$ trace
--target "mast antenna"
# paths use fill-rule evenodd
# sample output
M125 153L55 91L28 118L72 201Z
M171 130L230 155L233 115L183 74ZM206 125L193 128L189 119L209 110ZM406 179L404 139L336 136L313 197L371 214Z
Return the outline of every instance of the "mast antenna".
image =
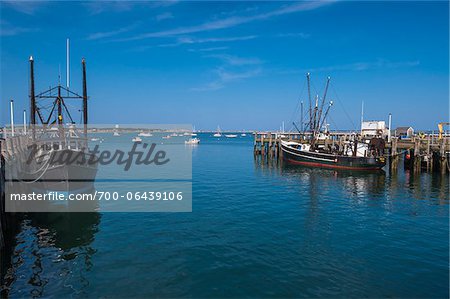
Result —
M66 43L66 87L69 88L70 86L70 68L69 53L70 55L69 48L69 38L67 38Z
M361 136L362 134L363 127L364 115L364 101L362 101L361 112Z

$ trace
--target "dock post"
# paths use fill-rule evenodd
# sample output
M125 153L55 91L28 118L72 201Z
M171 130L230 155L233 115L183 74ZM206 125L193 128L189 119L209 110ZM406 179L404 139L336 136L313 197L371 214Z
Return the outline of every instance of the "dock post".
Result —
M443 138L440 143L439 147L440 153L440 162L441 174L445 174L447 170L447 158L445 152L445 138Z
M281 148L281 136L279 136L278 139L278 157L280 161L283 159L283 152Z
M5 223L5 214L3 210L5 198L5 194L4 190L5 182L4 183L5 175L5 162L3 154L3 150L2 146L5 146L4 141L5 140L0 140L0 248L3 248L5 244L4 237L4 228L3 223Z
M273 133L269 132L269 136L268 151L268 155L270 159L273 157L272 139L272 134Z
M427 172L433 171L432 170L433 160L433 156L431 152L431 139L430 135L428 135L427 146Z
M414 162L413 160L414 166L414 172L419 173L421 169L421 163L420 146L420 140L417 136L415 139L414 137Z
M257 154L257 134L255 131L254 136L254 156L258 155Z
M261 157L264 157L265 155L265 147L264 140L264 136L262 133L260 138L261 142L260 140L261 146Z
M391 161L391 169L395 171L396 169L397 171L398 164L398 160L399 158L397 152L397 145L398 139L395 137L393 137L391 141L392 145L391 146L391 157L390 155Z

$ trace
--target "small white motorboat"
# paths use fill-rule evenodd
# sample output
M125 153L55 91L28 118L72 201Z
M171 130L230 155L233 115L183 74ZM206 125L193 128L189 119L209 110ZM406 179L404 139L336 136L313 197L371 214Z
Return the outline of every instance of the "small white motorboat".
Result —
M142 138L141 138L138 136L135 137L131 140L134 142L142 142Z
M191 145L195 144L199 144L200 140L201 139L195 138L191 138L187 140L185 140L185 144L191 144Z
M235 138L238 136L235 134L226 134L225 137L230 138Z
M171 135L166 135L168 136L164 136L161 138L166 139L170 139L171 137Z
M192 133L189 135L193 136L197 136L197 134L196 133Z
M113 136L117 137L120 136L120 133L116 131L114 131Z
M100 138L91 138L90 140L94 142L100 141Z
M151 133L147 132L142 132L138 134L138 136L143 137L152 137L153 135Z
M242 133L241 135L242 137L246 137L247 136L246 133Z

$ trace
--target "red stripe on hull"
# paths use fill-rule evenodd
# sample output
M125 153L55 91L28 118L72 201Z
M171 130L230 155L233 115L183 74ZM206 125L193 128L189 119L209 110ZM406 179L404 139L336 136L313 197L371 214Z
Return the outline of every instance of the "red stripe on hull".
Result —
M338 169L355 170L379 170L383 167L369 167L371 168L365 167L358 167L348 166L334 165L326 164L311 162L297 161L289 159L286 159L286 161L292 164L308 166L314 167L318 167L334 169Z

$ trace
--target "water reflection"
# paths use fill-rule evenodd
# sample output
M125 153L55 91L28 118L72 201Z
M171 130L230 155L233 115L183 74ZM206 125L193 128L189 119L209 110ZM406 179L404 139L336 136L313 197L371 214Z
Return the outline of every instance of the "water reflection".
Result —
M18 241L15 247L11 266L5 276L5 283L2 287L4 296L30 296L37 297L44 296L44 288L49 295L52 289L65 284L72 279L77 279L77 293L82 294L83 290L88 284L87 280L83 275L92 268L92 257L96 252L92 245L100 223L101 215L96 212L62 213L28 213L22 222L20 231L16 238ZM19 284L22 288L13 288L14 284Z
M266 175L279 175L290 181L297 179L298 183L308 187L307 193L313 201L317 194L318 190L323 189L328 184L332 182L336 183L343 195L348 198L367 199L384 199L389 200L394 196L400 196L406 192L413 198L420 200L424 199L436 201L439 204L448 204L449 200L449 176L436 173L415 173L407 169L400 169L387 173L383 170L377 171L363 171L333 170L290 165L276 159L269 159L256 157L254 161L255 172L256 171Z

